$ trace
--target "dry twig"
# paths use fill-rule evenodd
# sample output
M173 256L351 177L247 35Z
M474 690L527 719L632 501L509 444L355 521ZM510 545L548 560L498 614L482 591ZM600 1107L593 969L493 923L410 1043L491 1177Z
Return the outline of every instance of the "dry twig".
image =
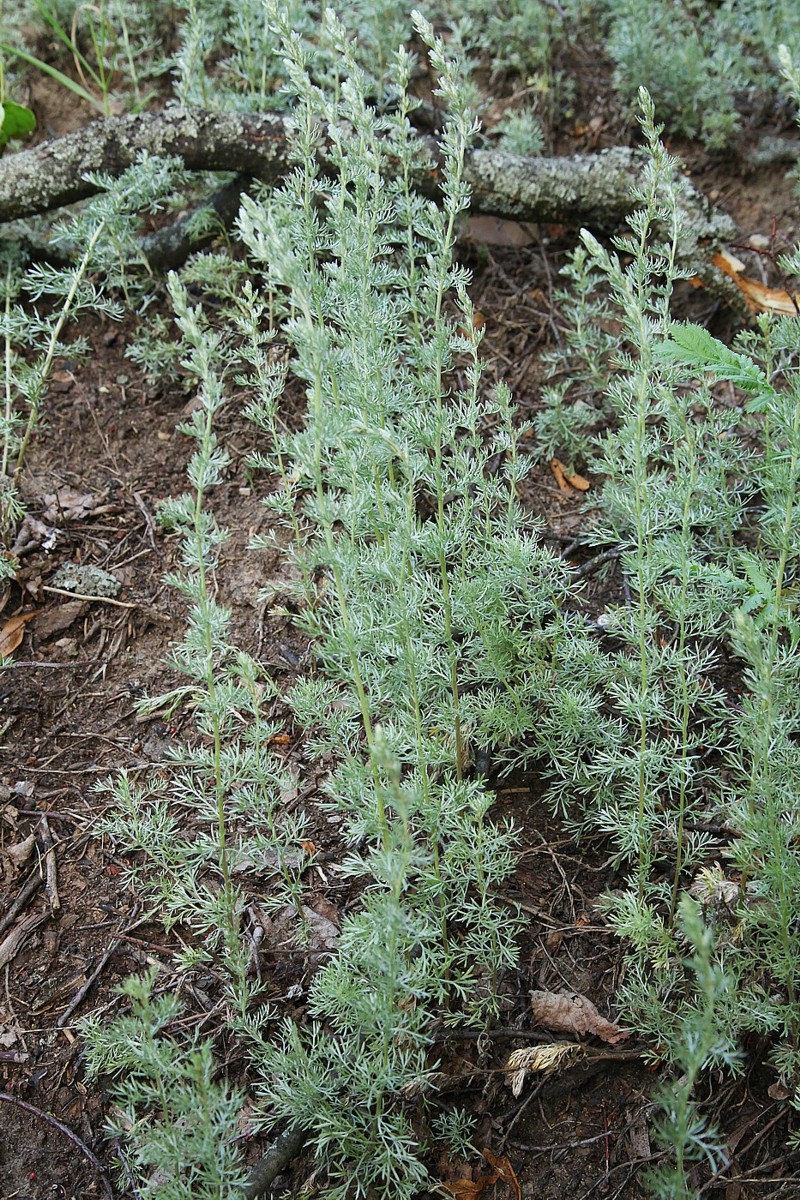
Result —
M43 881L43 874L38 863L32 870L5 916L0 921L0 935L13 925L17 917L22 911L41 885Z
M17 1097L4 1092L0 1092L0 1102L8 1103L36 1117L62 1133L74 1144L94 1167L98 1173L103 1189L109 1200L114 1200L114 1193L108 1176L101 1162L79 1137L71 1129L56 1118Z
M57 912L61 907L57 884L57 867L55 851L56 842L52 835L46 815L43 815L39 821L38 828L44 852L44 864L45 888L50 905L51 914Z
M62 1028L68 1024L70 1018L81 1003L94 983L99 977L109 960L122 944L121 938L116 938L107 949L96 966L67 1007L60 1015L55 1023L57 1028Z

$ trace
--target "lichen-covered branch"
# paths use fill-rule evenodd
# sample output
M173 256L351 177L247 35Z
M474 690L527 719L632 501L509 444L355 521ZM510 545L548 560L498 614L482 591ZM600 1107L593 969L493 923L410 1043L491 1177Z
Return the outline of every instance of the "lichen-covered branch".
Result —
M0 221L8 221L54 209L92 195L97 188L85 177L88 172L120 173L134 162L140 151L179 158L189 170L228 171L266 181L276 181L288 168L287 135L289 118L274 114L224 113L175 107L159 112L99 120L82 130L0 159ZM618 147L594 155L553 158L527 158L489 149L473 150L468 157L465 174L473 192L472 211L528 221L561 221L606 230L618 228L631 208L630 191L643 170L644 160L639 151ZM695 238L715 245L733 235L732 221L708 203L688 180L684 204ZM427 194L435 195L438 163L435 141L420 135L430 166L418 173L417 186Z
M53 210L95 194L98 188L86 178L87 173L107 173L117 175L133 164L142 150L158 156L179 158L189 170L238 172L268 180L278 179L287 167L286 124L283 118L274 115L225 113L176 107L157 112L97 120L83 129L0 159L0 222Z
M309 1131L299 1126L291 1126L278 1137L254 1168L243 1189L243 1200L255 1200L266 1192L275 1180L286 1168L301 1150L309 1136Z
M614 147L595 154L553 158L528 158L492 150L474 150L468 158L465 175L472 189L472 208L477 212L528 221L562 222L587 225L603 230L618 229L634 206L630 191L639 183L646 160L643 152L625 147ZM684 179L684 192L680 202L695 239L716 244L730 239L735 230L731 218L713 207L688 179Z

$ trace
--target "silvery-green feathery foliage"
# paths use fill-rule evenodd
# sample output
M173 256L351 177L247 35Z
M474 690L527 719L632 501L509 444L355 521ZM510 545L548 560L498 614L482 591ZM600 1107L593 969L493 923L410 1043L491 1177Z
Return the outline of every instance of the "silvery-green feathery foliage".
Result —
M670 1043L679 1077L661 1086L659 1097L660 1105L654 1128L657 1143L665 1153L666 1158L647 1171L646 1182L653 1200L694 1200L698 1193L690 1177L691 1168L703 1159L714 1173L726 1164L724 1141L703 1115L692 1098L695 1085L704 1067L711 1061L722 1062L730 1069L739 1069L738 1058L727 1043L719 1038L717 1014L732 986L732 978L716 958L713 934L703 921L699 904L684 893L677 908L681 945L676 965L682 977L680 981L690 999L684 999L679 1029L670 1029ZM635 973L630 985L647 993L647 984Z
M729 612L736 585L729 573L707 560L738 515L742 492L732 494L727 481L736 477L742 451L731 434L732 417L716 411L703 393L675 387L672 368L660 362L656 351L670 329L669 303L674 282L680 275L675 256L680 231L673 164L659 140L650 99L643 93L643 125L651 161L630 222L631 234L617 244L628 264L583 233L590 266L582 254L572 266L579 287L573 308L586 326L596 304L585 284L602 275L608 291L601 303L621 326L622 345L613 357L602 407L611 420L590 463L604 477L599 516L589 532L595 545L614 547L631 598L601 614L609 650L587 655L587 670L566 687L563 697L539 727L539 736L561 778L552 791L553 802L566 812L577 802L584 804L589 822L598 824L616 845L620 861L632 863L641 901L666 902L674 915L682 872L702 861L703 837L686 836L686 822L700 823L715 811L713 774L703 748L716 743L723 700L709 681L718 639ZM657 863L671 864L671 879L654 884ZM579 387L593 382L588 369L579 370Z
M513 867L514 832L489 820L491 797L470 765L476 747L502 751L526 733L551 689L563 626L558 609L566 594L564 568L534 539L516 493L525 470L508 390L484 386L466 274L453 260L457 221L469 199L460 173L474 127L455 69L428 23L417 17L447 108L441 205L420 198L411 187L419 161L408 85L414 61L402 50L392 61L392 115L377 115L345 31L328 12L322 38L337 49L340 77L320 87L309 72L307 46L282 17L272 17L284 39L283 71L294 94L294 169L279 190L245 199L238 224L263 288L249 284L226 299L227 331L212 329L174 278L172 296L199 402L184 431L198 442L189 470L191 492L162 506L162 519L180 538L183 567L173 580L190 602L190 630L175 656L197 714L198 743L177 752L169 786L117 782L117 814L108 828L129 848L144 851L141 882L168 921L186 921L203 937L183 962L218 964L227 974L228 1022L246 1040L260 1080L260 1120L270 1125L282 1117L308 1128L334 1195L414 1195L426 1178L406 1106L431 1069L427 1034L433 1020L481 1021L498 1007L498 977L515 962L516 913L491 895ZM212 428L231 376L250 391L249 413L265 436L259 459L280 482L268 505L289 529L303 607L299 620L313 639L319 672L299 682L291 699L297 719L312 722L318 750L335 750L338 763L328 779L326 805L343 814L351 851L341 869L364 889L361 908L343 921L336 954L316 972L309 993L310 1028L285 1023L276 1039L247 969L240 870L271 875L276 904L295 907L298 940L303 933L301 825L279 809L283 781L266 750L272 731L261 714L265 687L252 663L228 644L229 615L214 598L213 576L222 534L205 502L226 464ZM309 414L299 432L286 434L278 414L285 373L280 344L291 347L290 371L305 387ZM314 152L324 125L337 175L323 175ZM390 155L400 167L391 183L382 170Z
M473 745L500 747L526 732L549 674L564 572L528 533L515 489L524 472L507 391L485 392L464 272L453 264L455 225L468 197L459 175L473 122L462 103L456 72L427 24L417 17L449 107L444 134L443 206L421 199L410 188L417 162L407 88L412 62L402 51L395 58L396 115L378 118L367 102L366 81L329 16L341 48L343 77L334 99L311 82L301 41L286 29L286 73L296 91L295 170L279 192L244 202L240 223L243 239L285 317L283 332L294 352L289 368L305 384L309 416L299 433L278 436L271 462L283 488L269 504L291 524L306 581L323 572L325 583L302 615L327 683L301 683L294 694L295 713L319 726L320 747L338 745L341 762L327 783L328 804L343 813L354 849L344 868L367 883L363 909L344 924L336 958L316 975L310 994L311 1011L322 1023L308 1034L287 1025L282 1049L262 1038L265 1110L311 1127L336 1194L412 1195L424 1179L400 1097L426 1074L425 1028L442 1007L458 1021L494 1008L496 974L513 962L516 918L491 900L491 890L511 870L511 833L488 822L489 797L477 779L467 779ZM280 369L253 332L249 355L256 392L250 414L273 435ZM314 152L324 124L338 175L323 176ZM398 165L396 182L387 183L381 170L390 154Z
M742 984L740 1020L788 1041L777 1057L786 1078L796 1077L800 1013L796 924L800 891L800 790L797 783L800 754L796 741L800 720L800 634L794 585L800 553L800 526L797 515L800 480L800 352L794 320L762 318L759 330L743 338L743 352L731 351L698 327L679 327L667 347L668 356L693 371L708 372L737 386L744 394L761 452L750 461L758 504L751 514L750 538L733 555L740 587L731 636L731 649L744 668L742 695L730 720L732 736L726 759L732 778L728 821L738 831L728 853L739 880L737 937L721 925L720 936Z
M542 153L544 149L544 136L539 122L533 109L528 108L509 112L495 128L495 132L500 133L499 148L512 154L534 157Z
M170 8L163 0L99 0L99 4L85 5L76 0L26 0L13 4L5 0L0 5L0 40L3 44L6 95L13 94L18 75L31 66L63 83L63 73L53 66L49 54L46 61L39 57L42 33L48 37L52 46L63 52L86 86L76 83L74 90L106 116L111 115L113 103L123 100L135 111L141 109L154 94L149 85L165 71L163 49L174 21Z
M549 382L540 395L541 407L533 419L539 452L546 460L555 456L574 468L589 460L599 431L614 423L615 415L606 392L614 367L618 340L607 328L612 316L612 306L604 286L605 277L585 246L580 243L571 254L561 273L568 282L553 295L561 314L560 345L545 356Z
M800 48L800 12L793 0L726 0L710 8L699 0L609 0L597 8L606 10L607 52L616 64L615 84L622 98L634 106L638 87L643 84L656 98L674 133L700 138L711 150L729 144L741 123L737 103L744 96L750 104L771 94L775 87L775 49L781 43L787 43L796 53Z
M175 700L193 705L198 737L197 745L175 747L170 756L173 767L168 790L160 779L134 785L124 774L113 786L118 805L107 829L129 848L146 851L139 887L156 901L168 926L185 919L204 935L205 945L187 952L192 962L212 960L222 950L233 1004L243 1014L252 998L247 973L249 951L241 939L242 896L235 879L245 871L256 871L273 881L267 907L291 905L302 922L302 874L307 864L299 846L305 832L302 817L285 812L285 799L296 787L296 776L276 759L268 746L280 727L265 711L275 695L274 688L251 658L235 648L229 640L230 612L217 601L215 575L219 551L227 538L208 506L210 492L221 480L230 459L217 442L213 421L226 399L227 351L198 308L190 305L184 285L172 275L170 289L185 352L184 367L198 383L195 409L180 429L197 443L188 471L191 492L164 502L159 511L162 525L179 536L182 568L168 579L189 602L189 624L184 640L172 655L175 668L190 681L175 694ZM173 699L170 695L150 699L149 708L161 709Z
M427 11L431 21L449 27L453 43L475 64L489 60L495 76L518 78L539 118L549 129L571 105L576 88L569 72L575 45L603 47L616 68L613 81L621 100L634 112L638 87L643 83L658 100L672 133L699 138L712 149L728 146L740 127L740 109L775 101L774 52L780 42L796 52L800 39L800 18L795 0L724 0L710 9L702 0L503 0L440 0ZM106 116L120 100L139 111L152 95L151 82L171 71L180 103L227 110L272 110L286 108L279 38L263 0L241 0L233 6L221 0L188 0L176 30L175 12L166 0L105 0L88 6L75 0L23 0L13 6L7 1L0 5L1 38L10 48L5 71L11 86L29 61L13 57L18 49L48 70L30 33L45 25L54 47L79 63L90 95ZM389 0L347 0L337 12L357 41L354 52L369 81L370 94L382 107L390 104L392 54L412 33L408 11ZM319 8L307 0L290 0L284 6L290 26L303 40L312 77L324 87L337 76L336 48L320 29Z
M280 52L281 40L273 18L273 5L262 0L244 0L233 7L218 0L191 0L179 33L179 45L174 66L176 92L182 103L226 110L279 110L287 107L286 76ZM359 36L351 44L372 95L381 103L388 101L390 63L396 47L408 39L412 31L408 11L389 0L349 0L343 13L349 29ZM292 0L281 9L287 26L303 45L307 70L320 86L336 86L341 64L337 35L330 41L331 30L319 18L319 7L306 0ZM215 63L215 78L211 78L210 63Z
M129 1003L129 1012L106 1026L95 1016L84 1023L85 1061L90 1079L108 1073L117 1080L114 1111L108 1131L125 1142L127 1153L121 1161L120 1182L126 1190L137 1177L141 1182L137 1188L140 1195L165 1200L236 1200L247 1177L238 1140L238 1120L245 1097L240 1092L216 1081L217 1067L209 1044L190 1032L178 1040L167 1032L182 1012L178 998L157 992L157 970L142 978L131 976L119 990Z
M794 583L800 546L797 506L800 481L800 350L796 319L763 316L732 350L699 327L674 324L669 313L677 233L673 173L645 98L644 128L650 147L652 170L623 249L628 266L584 234L587 251L607 282L601 303L623 325L624 349L617 353L604 400L612 419L591 465L605 476L593 541L617 548L626 599L601 615L602 640L609 649L598 653L589 687L571 689L559 727L544 726L559 776L552 798L564 808L580 797L586 823L602 827L631 869L630 886L606 899L606 912L629 946L628 979L620 998L632 1026L658 1040L679 1064L687 1054L686 1024L694 1010L678 984L682 934L675 922L688 890L703 906L712 970L727 979L708 1015L715 1031L705 1058L728 1065L746 1029L774 1037L774 1063L787 1081L796 1081L798 1025L796 922L800 895L797 732L800 707L800 639ZM581 273L572 311L580 316L595 300ZM743 672L743 691L731 693L725 664ZM742 399L734 403L713 385L722 380ZM790 256L784 267L797 272L800 256ZM787 53L783 66L791 83L793 68ZM731 830L720 844L711 831Z
M587 233L568 270L571 386L557 379L537 428L547 452L587 461L604 480L592 539L616 553L625 597L591 627L575 613L568 571L535 539L516 492L527 470L508 389L485 384L467 274L453 258L457 224L469 201L461 170L474 129L461 76L428 23L417 16L446 107L439 206L413 190L419 161L408 52L388 52L386 6L363 7L378 23L358 49L329 10L313 42L305 11L190 4L174 69L184 102L272 107L278 91L291 107L293 169L280 188L246 197L238 224L249 267L231 267L222 255L201 256L170 286L187 376L197 382L198 404L181 430L195 442L187 493L163 505L162 524L178 538L182 565L171 581L188 599L189 629L173 660L186 682L154 705L190 704L196 719L192 744L175 750L165 778L115 781L116 814L106 827L124 849L142 852L137 885L170 926L182 921L194 932L179 965L216 971L224 982L226 1032L248 1048L259 1094L255 1121L271 1128L281 1118L308 1129L332 1196L412 1196L427 1180L408 1106L426 1095L432 1021L480 1023L497 1010L499 975L514 964L518 915L491 897L514 866L515 832L490 820L491 797L473 768L486 749L500 762L547 765L554 807L607 835L629 884L606 900L611 921L630 947L623 1003L639 1030L659 1037L686 1077L665 1103L664 1132L680 1150L677 1168L653 1181L663 1195L686 1195L686 1161L716 1148L691 1105L691 1085L707 1061L735 1065L734 1046L746 1026L777 1035L776 1064L787 1079L797 1080L798 737L797 506L800 441L797 322L767 319L734 351L669 317L680 231L674 163L663 149L648 95L641 95L650 165L627 236L610 252ZM214 423L233 386L247 391L247 410L263 437L253 462L278 482L268 501L316 662L287 697L297 722L310 730L309 753L333 759L323 805L340 818L349 850L341 871L361 888L361 906L344 918L336 951L316 969L308 994L309 1023L279 1022L263 1002L248 941L248 878L257 878L265 909L282 913L301 947L307 934L303 809L285 811L298 779L271 754L273 684L230 640L230 614L218 600L216 572L224 536L209 505L228 465ZM132 984L133 1016L87 1034L93 1069L118 1071L138 1170L171 1169L181 1197L187 1154L216 1197L233 1195L240 1166L213 1175L239 1097L214 1082L210 1047L159 1035L176 1012L148 986ZM145 184L157 204L180 179L172 165L145 160L79 215L70 237L87 250L73 271L28 273L28 291L64 297L57 319L24 326L33 369L17 355L20 272L12 260L5 273L6 373L24 404L5 409L6 474L24 455L67 318L101 299L93 273L138 302L132 220ZM288 433L280 412L288 368L309 409L301 429ZM719 680L724 655L744 665L744 695L735 702ZM445 1111L430 1128L464 1148L468 1123ZM189 299L190 280L222 299L212 322ZM746 411L719 403L712 382L723 379L746 396ZM203 1091L201 1140L191 1143L183 1117ZM211 94L206 64L224 46L223 87ZM711 828L731 829L721 867ZM162 352L143 342L140 359L156 368ZM324 129L330 174L317 160ZM687 939L695 985L685 989ZM700 899L705 926L684 894Z

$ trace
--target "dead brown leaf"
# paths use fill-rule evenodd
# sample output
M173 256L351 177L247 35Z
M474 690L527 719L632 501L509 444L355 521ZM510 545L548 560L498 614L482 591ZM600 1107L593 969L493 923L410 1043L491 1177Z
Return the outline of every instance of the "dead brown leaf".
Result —
M281 803L286 806L291 805L297 798L299 793L298 772L297 767L293 765L287 768L283 775L281 782L280 795Z
M34 618L40 610L35 610L28 613L20 614L9 619L0 630L0 658L9 657L22 641L26 624Z
M84 518L93 512L98 506L98 501L92 494L80 493L68 487L64 487L53 493L42 497L44 507L42 515L44 521L53 524L59 524L65 521L76 521Z
M608 1043L614 1044L627 1038L629 1034L618 1026L605 1019L588 999L577 993L555 993L537 990L531 992L531 1004L535 1021L543 1027L553 1032L582 1035L593 1034Z
M522 1191L513 1167L507 1157L495 1155L490 1149L484 1149L483 1154L494 1173L481 1176L478 1180L460 1179L441 1184L442 1188L449 1192L457 1200L477 1200L487 1188L499 1182L505 1183L515 1200L522 1200Z
M6 848L4 852L16 870L25 865L33 852L35 845L35 834L31 833L27 838Z
M590 481L578 473L569 473L563 463L555 457L550 463L551 470L561 491L571 495L573 489L580 491L587 491L591 485Z
M10 1014L0 1013L0 1047L7 1049L16 1044L20 1039L20 1030L15 1018L11 1018Z
M787 316L800 316L800 294L790 295L786 290L770 288L742 274L744 264L726 251L720 251L711 258L713 264L733 281L742 292L749 308L753 311L769 312Z
M57 530L28 515L22 521L12 548L12 554L16 557L21 557L40 547L48 551L52 550L58 542L59 534Z
M461 1179L440 1185L457 1200L476 1200L486 1188L497 1181L497 1175L485 1175L476 1181Z
M309 944L310 948L316 950L325 950L335 948L339 937L339 929L337 925L321 912L307 905L302 905L303 917L307 925Z
M591 485L590 481L581 475L576 473L565 474L566 481L570 484L570 486L579 491L588 491Z
M487 215L471 217L467 224L467 236L470 241L490 245L524 247L531 244L535 239L534 235L522 224L516 221Z
M549 951L554 952L559 948L564 938L565 931L556 929L549 934L546 940L546 946Z
M572 490L566 479L563 464L555 458L550 461L550 468L555 478L560 491L571 496Z
M573 489L577 492L588 492L591 485L588 479L583 475L579 475L575 472L568 472L560 458L551 458L551 469L560 490L571 496Z
M646 1112L639 1112L634 1116L628 1110L625 1115L628 1119L626 1138L632 1159L648 1159L651 1154L651 1149Z
M38 635L44 639L67 629L87 608L84 601L72 601L65 604L59 605L41 613L35 627Z
M496 1177L507 1185L511 1190L515 1200L522 1200L522 1193L520 1185L511 1163L506 1156L497 1156L489 1148L484 1148L483 1154L490 1166L496 1173Z
M316 896L312 902L311 906L317 914L325 918L338 929L341 927L341 915L337 906L323 896Z

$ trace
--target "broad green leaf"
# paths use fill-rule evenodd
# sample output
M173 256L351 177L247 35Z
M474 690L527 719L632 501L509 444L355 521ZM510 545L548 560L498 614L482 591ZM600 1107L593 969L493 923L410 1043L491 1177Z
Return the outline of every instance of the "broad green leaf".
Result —
M36 120L32 111L26 107L7 100L0 107L0 153L11 138L21 138L32 132L36 126Z

